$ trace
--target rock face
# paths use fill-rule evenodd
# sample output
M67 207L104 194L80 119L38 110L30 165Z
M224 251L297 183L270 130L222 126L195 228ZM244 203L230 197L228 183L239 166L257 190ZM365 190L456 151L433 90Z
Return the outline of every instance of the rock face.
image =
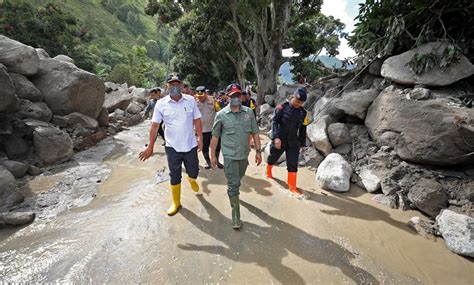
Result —
M32 78L32 81L38 89L42 92L45 101L53 112L55 114L63 116L74 112L78 112L93 118L97 118L101 110L104 100L105 88L103 83L98 77L93 74L80 69L69 63L52 59L41 59L40 69L38 74Z
M103 107L97 119L99 126L103 127L108 126L109 121L108 114L109 116L109 111L108 113L107 108Z
M314 147L324 155L327 156L331 153L332 149L331 143L327 134L327 129L330 123L332 123L330 116L326 115L317 120L310 124L307 128L307 134Z
M27 172L29 170L29 166L26 164L20 162L8 160L0 160L0 165L2 165L9 171L15 176L13 177L19 178L23 177Z
M46 164L52 164L60 161L64 161L70 158L73 154L73 143L71 139L67 133L54 127L44 127L40 126L35 129L33 133L34 145L39 158Z
M0 91L1 89L0 96L0 112L15 112L18 107L18 99L15 94L15 88L11 79L7 72L6 67L0 63Z
M9 72L17 73L28 76L36 74L38 70L39 64L39 58L37 53L35 49L29 46L23 44L19 42L8 38L0 34L0 63L6 66Z
M474 257L474 218L464 215L456 213L450 210L443 210L440 215L436 216L436 220L439 226L439 230L446 242L447 247L452 251L458 254L467 256Z
M430 216L435 217L442 209L447 207L448 202L447 195L446 191L441 184L433 180L426 179L422 179L415 184L415 186L410 189L408 194L408 198L416 207Z
M53 58L54 59L61 61L67 62L73 64L75 63L73 59L71 57L64 55L58 55Z
M0 213L0 227L2 224L6 225L17 226L27 224L32 222L35 218L35 213L31 212L8 212L6 213Z
M106 107L109 113L114 112L115 108L116 109L126 110L128 106L132 100L132 96L128 93L128 90L124 89L118 89L120 90L110 92L105 95L105 100L102 107Z
M20 118L24 119L29 118L39 120L41 121L48 122L52 119L53 115L52 111L49 109L47 104L43 102L31 102L27 100L22 99L20 105L20 111L17 112L17 116Z
M341 98L335 102L335 108L336 108L344 112L345 114L356 117L364 121L367 111L370 105L379 94L380 92L375 89L368 89L366 90L359 90L348 92L344 92Z
M97 129L99 126L98 122L94 119L92 118L77 112L75 112L63 117L67 121L67 126L79 125L85 128L92 129Z
M0 210L5 210L16 204L22 202L24 198L17 190L17 183L14 176L4 167L0 166Z
M365 122L378 146L387 145L393 147L403 160L419 164L440 165L452 165L474 162L474 109L464 108L449 105L443 99L437 99L420 101L408 100L400 91L390 86L380 94L369 109Z
M12 73L10 73L10 76L14 84L16 93L17 96L22 99L26 99L33 102L38 102L42 101L42 95L40 91L35 87L33 83L29 81L26 77L20 74Z
M408 85L423 84L429 86L446 86L474 74L474 67L465 56L461 55L460 61L447 67L446 70L441 70L437 65L430 70L420 74L415 74L407 65L416 53L422 54L433 53L439 58L440 58L447 47L446 43L438 42L432 42L423 45L417 48L389 58L385 60L382 66L381 73L383 77L388 78L397 83Z
M351 138L349 130L345 124L341 123L334 123L329 125L328 130L328 135L332 146L336 147L345 144L351 143Z
M348 162L339 154L331 153L325 159L319 166L316 175L316 182L321 188L338 192L348 192L350 185L350 178L352 174L352 169Z

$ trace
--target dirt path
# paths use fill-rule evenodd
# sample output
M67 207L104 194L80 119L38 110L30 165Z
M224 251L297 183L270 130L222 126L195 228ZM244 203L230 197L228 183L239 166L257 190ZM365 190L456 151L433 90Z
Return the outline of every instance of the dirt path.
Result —
M474 278L474 266L472 262L448 251L442 240L428 240L413 233L406 225L409 218L420 214L416 212L404 212L384 208L371 201L371 196L354 187L348 194L335 194L315 188L314 173L306 169L300 169L298 185L310 195L308 200L298 200L282 188L283 181L268 180L263 177L264 167L257 167L251 162L241 190L243 228L239 233L230 228L230 207L226 193L225 180L222 170L201 170L198 181L201 187L200 193L194 194L187 183L183 183L182 198L183 209L174 217L165 216L171 199L166 182L155 185L155 171L166 165L163 147L157 144L155 156L145 163L139 162L136 156L148 139L148 122L117 135L114 143L123 146L107 158L104 165L97 167L96 173L111 170L110 178L100 184L94 199L85 206L65 211L53 219L39 219L25 228L0 230L0 282L49 282L130 284L138 282L160 284L165 283L188 284L220 283L229 284L269 284L278 283L301 284L448 284L470 284ZM30 182L31 191L36 193L61 182L41 176ZM273 176L284 179L287 171L282 167L276 167Z

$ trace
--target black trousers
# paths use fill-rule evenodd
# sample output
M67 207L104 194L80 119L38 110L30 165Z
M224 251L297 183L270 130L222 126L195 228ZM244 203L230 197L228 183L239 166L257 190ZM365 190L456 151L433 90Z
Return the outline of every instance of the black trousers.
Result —
M203 133L203 150L202 148L203 155L206 159L206 161L209 157L209 152L210 144L212 137L212 132L205 132L207 133ZM219 136L219 138L218 143L216 147L216 155L217 159L219 158L220 150L221 146L220 145L221 140Z
M181 177L182 179L181 171L181 167L183 163L185 167L187 175L191 178L197 178L199 171L199 164L197 150L197 146L187 152L177 152L174 148L170 147L165 147L166 157L167 155L168 166L170 170L171 185L176 185L181 183Z
M157 135L155 139L156 142L156 138L158 137L159 134L162 138L164 142L165 140L164 132L163 123L161 123L158 130Z
M280 149L276 149L272 141L270 148L270 153L268 157L267 162L268 164L273 165L277 162L281 155L282 155L284 151L286 155L287 167L287 171L290 172L297 172L299 153L299 148L296 144L296 146L289 146L289 145L282 142L282 146Z

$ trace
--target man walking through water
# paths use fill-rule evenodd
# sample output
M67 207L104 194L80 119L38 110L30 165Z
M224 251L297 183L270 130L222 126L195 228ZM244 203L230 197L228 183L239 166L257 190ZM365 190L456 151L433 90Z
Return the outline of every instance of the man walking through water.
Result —
M253 112L249 107L242 106L241 96L242 90L239 84L234 83L229 85L226 89L226 93L230 98L230 103L217 113L213 127L211 145L211 162L213 167L217 166L216 149L219 137L221 138L221 147L224 160L224 170L227 181L227 192L229 197L232 210L232 228L237 229L241 229L239 190L242 178L245 174L248 164L248 156L250 151L249 142L250 133L252 133L255 142L256 152L255 161L258 167L262 160L257 122Z
M163 98L156 103L155 109L152 120L152 125L150 131L149 143L146 149L139 154L140 160L144 161L148 159L153 153L156 134L160 124L165 123L165 130L166 144L165 148L171 180L170 184L173 202L167 213L171 216L177 213L181 207L180 199L181 189L181 165L184 164L188 176L187 178L194 192L199 192L199 187L196 181L199 170L198 153L202 148L201 115L195 101L194 97L180 93L183 87L180 78L176 75L171 75L167 80L167 88L169 91L169 96ZM196 141L196 134L199 139Z
M267 160L266 175L269 178L273 178L272 173L272 168L284 151L286 153L288 177L287 176L288 189L295 194L303 194L298 191L296 186L297 174L298 160L300 148L305 146L306 138L306 126L309 124L308 113L301 105L307 100L307 95L305 89L299 87L295 92L289 102L286 102L276 107L272 121L272 142L270 146L270 153Z

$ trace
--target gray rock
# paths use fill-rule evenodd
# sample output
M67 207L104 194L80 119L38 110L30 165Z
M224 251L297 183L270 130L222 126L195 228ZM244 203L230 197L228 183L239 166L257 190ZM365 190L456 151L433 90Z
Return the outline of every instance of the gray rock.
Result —
M69 126L75 126L79 125L85 128L91 129L94 130L98 128L99 124L96 120L92 118L77 112L74 112L63 117L67 120L68 127Z
M143 105L147 105L148 103L146 99L138 96L133 95L135 96L132 96L132 102L135 102Z
M37 88L42 92L45 101L54 114L63 116L74 112L78 112L93 118L97 118L101 110L104 100L105 88L103 82L96 75L80 69L69 63L52 59L41 59L40 69L37 75L31 79Z
M132 97L138 97L146 100L149 94L148 90L144 88L135 88L130 92Z
M144 117L140 114L136 114L130 117L126 118L126 123L127 121L128 126L133 126L138 124L144 121Z
M102 107L106 107L109 112L113 112L116 109L126 110L126 109L132 100L132 96L129 94L127 90L119 89L120 90L110 92L105 95L105 100Z
M326 115L308 125L307 130L307 134L314 147L319 151L325 156L327 156L331 153L332 149L331 143L327 134L327 127L334 121L331 117Z
M315 168L317 168L324 159L324 158L314 147L310 146L311 147L303 147L300 153L299 160L299 165L302 166L311 166Z
M273 95L265 95L264 100L265 102L271 106L275 106L276 105L275 103L275 99Z
M360 181L363 186L369 193L373 193L376 192L381 189L381 179L376 175L374 171L373 171L369 169L365 168L363 169L362 169L359 175L360 179Z
M333 152L336 153L343 155L347 155L351 153L352 149L352 145L350 144L342 144L344 145L340 145L335 148L334 148Z
M442 42L431 42L414 49L389 58L385 60L382 66L381 75L386 78L398 83L408 85L423 84L429 86L446 86L474 74L474 67L465 56L461 55L460 61L447 67L444 71L439 66L435 66L428 71L420 74L416 74L410 70L408 64L416 53L422 54L433 53L440 58L447 47L447 44Z
M28 174L34 176L35 176L39 175L43 173L43 170L33 165L29 165Z
M262 114L266 113L270 111L272 111L272 106L271 108L270 104L266 103L264 105L263 103L260 107L260 114Z
M10 77L15 87L15 91L17 96L22 99L26 99L32 102L38 102L42 101L42 95L41 93L32 82L31 82L24 76L20 74L12 73L10 73Z
M0 112L6 112L11 113L15 112L18 108L18 99L15 94L15 88L13 83L9 75L5 66L0 63L0 91L1 89L0 96ZM1 52L1 46L0 49Z
M274 104L277 105L284 103L287 99L289 99L291 95L293 95L295 91L299 88L304 87L304 85L298 84L290 84L286 85L281 85L278 89L274 97Z
M333 147L351 143L351 138L349 130L345 124L341 123L333 123L328 126L327 132L331 143Z
M344 92L339 100L335 101L334 106L348 115L356 117L364 121L368 109L371 104L375 99L379 95L380 91L376 89L368 89L366 90L357 90L349 92Z
M316 182L322 189L335 191L338 192L347 192L350 187L350 180L352 173L352 169L348 162L339 154L331 153L324 160L319 166L316 175Z
M4 213L0 213L0 224L4 224L14 226L16 226L28 224L34 221L35 217L35 213L33 212L6 212Z
M393 195L387 196L383 194L377 194L373 196L372 200L383 205L393 209L397 209L398 207L397 199L397 195Z
M115 83L111 82L106 82L104 83L106 92L109 93L109 92L118 90L119 86Z
M434 233L433 226L429 221L426 221L417 216L415 216L410 219L408 223L408 226L416 231L417 233L426 238L433 238Z
M19 178L23 177L27 172L29 168L29 165L21 162L9 160L5 160L1 161L0 159L0 165L2 165L9 171L15 176L13 177Z
M43 49L41 48L37 48L35 49L37 53L39 58L42 59L46 58L50 58L49 54Z
M128 93L128 84L126 83L122 83L124 84L119 85L119 89L122 89L127 91Z
M428 89L419 87L412 89L409 93L409 98L415 100L426 100L430 98L431 96L431 91Z
M439 226L439 230L446 242L447 247L452 251L458 254L466 256L474 257L474 218L464 215L456 213L450 210L444 210L436 217L436 221Z
M9 159L14 159L19 158L24 156L29 153L29 149L28 145L24 139L16 137L17 136L9 136L3 143L3 147Z
M381 76L381 70L383 62L383 60L379 58L377 58L373 60L369 67L369 73L375 76Z
M144 108L139 104L134 102L131 102L126 109L127 113L132 114L137 114L141 112Z
M64 55L58 55L53 58L54 59L66 62L73 64L75 64L74 59L71 58L71 57Z
M446 191L441 184L433 180L425 179L419 179L416 183L408 192L408 199L420 210L434 218L440 211L448 206L448 200Z
M418 164L439 165L449 165L474 163L474 109L461 108L447 104L441 99L418 101L409 100L397 90L392 87L388 87L376 98L370 107L365 122L372 137L380 148L383 144L393 147L399 157L406 161Z
M51 121L52 124L59 127L63 128L67 127L69 122L68 119L62 116L54 115Z
M19 73L23 75L30 76L36 74L38 70L39 64L39 58L37 53L35 49L29 46L23 44L17 41L11 39L0 34L0 63L6 66L9 72Z
M24 198L17 190L17 183L14 176L4 167L0 166L0 211L6 210L15 205L22 202Z
M37 127L34 131L33 136L35 149L37 153L39 158L46 164L51 164L67 160L71 158L73 154L73 143L71 139L67 133L54 127Z
M107 109L108 108L103 107L97 119L98 122L100 127L103 127L108 126L109 122L109 113Z
M20 103L20 109L16 114L19 118L24 119L28 119L28 118L42 121L47 122L51 121L53 114L51 110L49 109L47 104L43 102L32 102L28 100L24 99L22 99Z

